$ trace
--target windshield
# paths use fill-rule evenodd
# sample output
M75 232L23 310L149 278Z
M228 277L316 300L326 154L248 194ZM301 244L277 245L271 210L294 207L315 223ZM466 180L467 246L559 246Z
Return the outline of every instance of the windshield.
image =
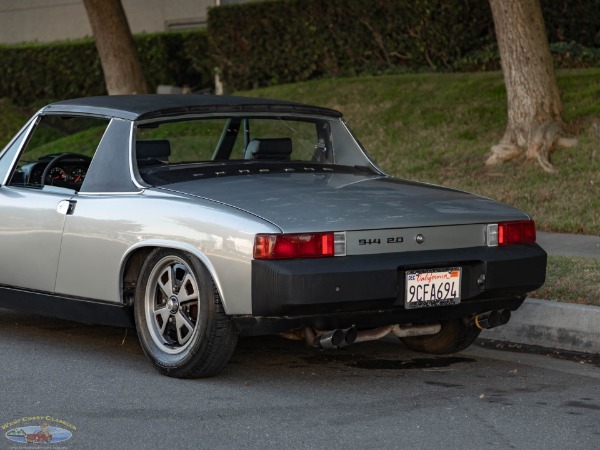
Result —
M316 117L264 116L240 116L182 119L138 124L136 128L135 157L139 174L144 181L152 185L185 180L195 176L213 174L215 165L219 166L220 174L252 173L256 171L292 170L300 164L310 170L327 169L332 170L347 167L375 170L372 163L354 139L340 119Z

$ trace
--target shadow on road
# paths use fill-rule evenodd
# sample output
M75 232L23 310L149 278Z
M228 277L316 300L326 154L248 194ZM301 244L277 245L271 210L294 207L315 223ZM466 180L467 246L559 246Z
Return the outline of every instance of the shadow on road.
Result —
M458 356L431 357L414 353L406 349L394 338L357 344L338 350L326 350L310 348L301 341L291 341L275 336L241 338L234 354L221 377L258 376L266 371L272 376L294 377L358 375L371 370L415 370L436 371L451 370L456 364L473 363L475 359ZM54 354L61 358L93 358L95 364L114 366L146 364L144 372L151 368L140 347L135 330L101 326L93 326L0 309L0 347L24 344L28 350Z

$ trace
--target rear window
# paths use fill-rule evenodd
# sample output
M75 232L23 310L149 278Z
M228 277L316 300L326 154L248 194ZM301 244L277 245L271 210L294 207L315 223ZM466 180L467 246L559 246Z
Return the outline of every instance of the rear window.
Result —
M341 172L379 173L358 142L340 118L285 114L277 115L258 113L251 115L240 113L227 116L193 117L136 123L134 155L139 180L151 186L157 186L215 177L264 175L278 173L303 173L319 175Z
M136 157L139 167L158 165L196 162L240 160L275 160L317 162L332 162L332 152L329 140L330 133L328 121L315 119L300 119L276 117L221 117L216 118L170 122L137 126L136 136Z

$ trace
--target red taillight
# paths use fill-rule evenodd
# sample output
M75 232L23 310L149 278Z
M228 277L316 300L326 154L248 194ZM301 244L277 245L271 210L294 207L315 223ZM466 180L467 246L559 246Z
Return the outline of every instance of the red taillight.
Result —
M308 234L260 234L255 237L254 254L254 259L280 259L303 258L313 258L334 256L334 233L312 233Z
M522 244L527 243L532 243L536 242L536 230L534 221L528 220L529 221L512 222L498 223L498 245Z

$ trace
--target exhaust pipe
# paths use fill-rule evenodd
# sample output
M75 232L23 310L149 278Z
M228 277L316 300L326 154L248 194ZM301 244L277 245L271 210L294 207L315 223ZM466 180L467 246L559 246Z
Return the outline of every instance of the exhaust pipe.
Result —
M397 337L403 337L429 335L437 334L441 329L441 324L435 322L434 324L416 325L392 325L366 330L360 330L359 332L355 326L345 329L336 329L321 333L317 332L310 327L306 327L299 333L297 331L282 334L283 338L298 339L301 334L308 346L326 349L334 349L344 347L356 343L377 340L382 338L390 333Z
M406 337L413 336L434 335L441 331L441 324L437 323L432 324L418 325L391 325L368 330L363 330L359 331L355 342L361 342L377 340L382 338L391 333L397 337Z
M320 347L326 349L334 349L339 347L344 342L345 334L343 330L337 329L322 334L316 337L316 344Z
M357 331L355 326L345 329L337 329L318 334L310 327L305 327L302 331L306 344L311 347L319 347L325 349L334 349L344 347L353 344L357 337Z
M340 346L341 347L347 346L352 344L356 341L358 334L356 327L352 326L352 327L342 330L344 334L344 339Z
M510 320L511 314L510 310L502 310L500 311L492 311L487 313L476 315L472 320L473 325L481 330L494 328L499 326L504 325Z
M474 317L473 322L474 325L481 330L486 329L490 329L496 327L500 325L500 315L498 311L491 311L491 312L478 315Z
M391 331L393 335L400 338L403 337L408 337L430 335L435 335L441 331L441 323L433 323L435 324L415 325L406 326L396 325Z
M511 316L511 311L509 310L502 310L500 314L500 323L501 325L505 325L510 320Z

